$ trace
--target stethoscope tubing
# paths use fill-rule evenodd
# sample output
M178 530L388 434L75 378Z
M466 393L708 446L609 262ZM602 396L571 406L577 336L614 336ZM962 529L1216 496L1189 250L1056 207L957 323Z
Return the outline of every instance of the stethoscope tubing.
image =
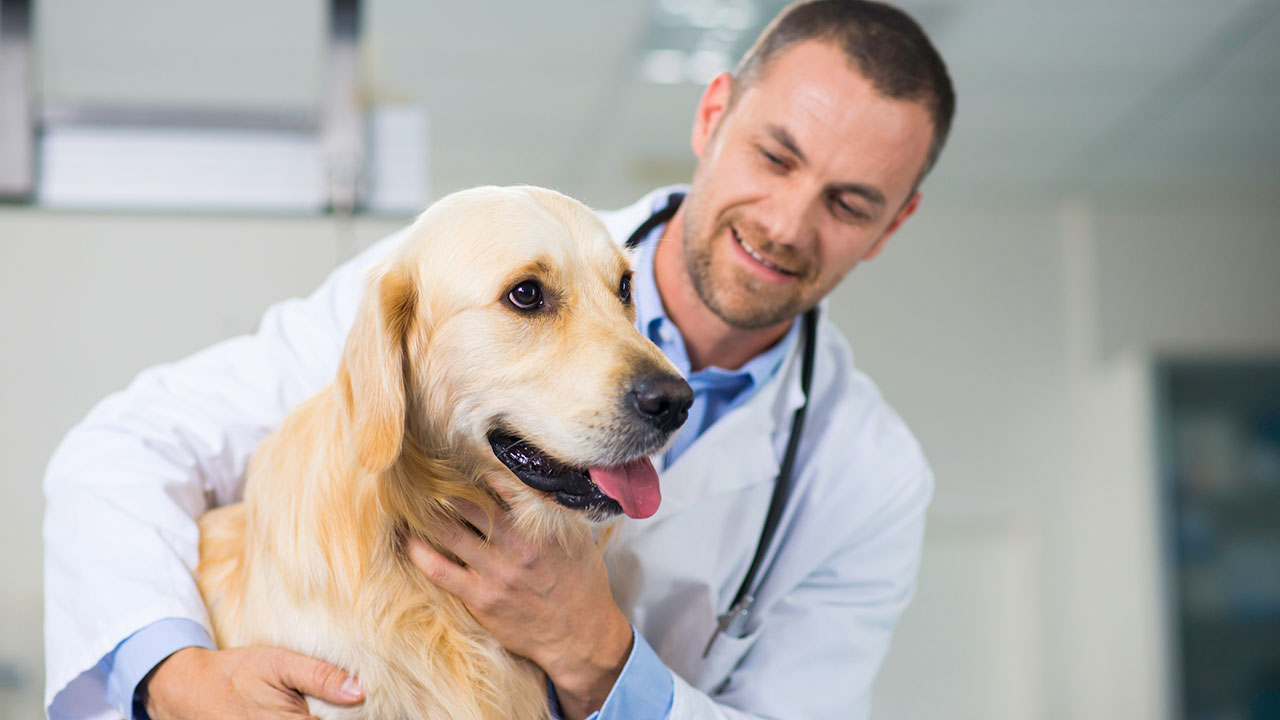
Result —
M732 627L744 628L756 598L752 588L761 569L789 499L795 462L806 416L814 363L817 322L817 309L813 308L805 313L802 320L802 352L801 383L803 394L802 404L795 411L788 441L774 486L774 490L752 561L727 611L718 617L718 624L702 653L705 658L718 636ZM651 214L632 234L625 243L627 249L634 249L657 228L673 218L684 198L684 193L676 192L670 195L665 206Z

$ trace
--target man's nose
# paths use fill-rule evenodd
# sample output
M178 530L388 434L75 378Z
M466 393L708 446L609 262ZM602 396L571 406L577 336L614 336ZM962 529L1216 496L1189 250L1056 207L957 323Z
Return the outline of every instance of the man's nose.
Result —
M811 193L804 188L796 187L788 187L770 194L765 216L761 218L762 228L767 233L767 239L776 244L794 246L802 244L813 233L809 232L813 202Z

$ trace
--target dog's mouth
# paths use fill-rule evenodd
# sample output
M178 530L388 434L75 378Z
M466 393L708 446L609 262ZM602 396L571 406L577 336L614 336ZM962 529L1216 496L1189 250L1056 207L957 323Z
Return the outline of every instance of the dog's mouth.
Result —
M488 438L496 457L524 483L534 489L550 494L554 501L566 507L594 512L606 516L624 512L632 518L646 518L656 512L661 500L657 472L646 456L618 466L608 467L576 468L559 461L527 441L505 431L496 430L489 433Z

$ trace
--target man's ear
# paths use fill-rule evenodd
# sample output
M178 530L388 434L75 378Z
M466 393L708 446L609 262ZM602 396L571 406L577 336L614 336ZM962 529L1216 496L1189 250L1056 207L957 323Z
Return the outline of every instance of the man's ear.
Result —
M371 276L343 353L337 379L337 384L348 425L348 438L358 464L368 472L375 473L387 469L399 456L402 448L406 414L405 338L413 318L417 295L410 275L400 266L392 266Z
M701 158L708 142L728 107L733 78L728 71L719 74L712 79L705 90L697 108L691 136L691 146L696 157Z
M914 213L922 199L922 195L916 191L909 200L902 207L881 236L868 252L860 260L867 261L876 257L881 251L889 239L907 219Z

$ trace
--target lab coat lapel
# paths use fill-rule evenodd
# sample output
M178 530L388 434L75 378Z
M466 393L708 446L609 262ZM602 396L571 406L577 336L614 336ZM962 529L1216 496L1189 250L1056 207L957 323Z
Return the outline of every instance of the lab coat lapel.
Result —
M710 656L702 657L703 643L715 633L717 613L722 612L743 576L755 547L771 493L768 487L776 478L794 411L804 401L799 379L799 346L792 347L778 372L745 403L718 420L673 465L660 473L664 498L656 514L645 520L625 520L614 545L606 554L614 596L625 613L672 670L707 693L717 686L751 643L753 638L721 637Z

